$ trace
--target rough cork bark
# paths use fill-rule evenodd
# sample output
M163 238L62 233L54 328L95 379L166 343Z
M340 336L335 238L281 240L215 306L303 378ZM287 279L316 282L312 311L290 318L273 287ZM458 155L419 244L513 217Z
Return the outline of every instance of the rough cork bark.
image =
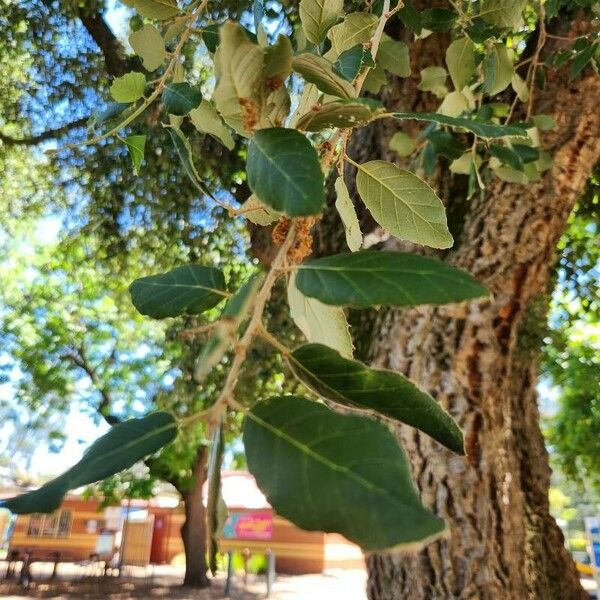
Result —
M425 504L448 521L449 536L415 554L374 555L367 558L369 573L368 593L372 600L523 599L564 600L585 598L572 561L563 546L563 535L549 514L548 495L550 468L540 429L536 394L537 368L535 353L525 355L520 349L520 328L528 309L547 288L556 247L570 213L600 155L600 112L597 105L600 94L600 80L592 73L571 84L564 75L555 75L537 100L536 113L553 114L559 128L544 137L543 143L555 157L554 166L540 182L524 186L493 182L482 199L474 199L468 207L456 248L443 259L470 271L492 290L492 300L458 307L424 308L389 313L379 319L373 355L375 364L401 371L429 392L455 417L465 432L468 458L457 457L412 429L400 428L399 436L410 457L415 479ZM382 154L381 146L356 148L357 154ZM439 187L443 196L452 186L443 181ZM401 248L399 241L388 241L387 247ZM402 106L404 95L396 93L397 103Z

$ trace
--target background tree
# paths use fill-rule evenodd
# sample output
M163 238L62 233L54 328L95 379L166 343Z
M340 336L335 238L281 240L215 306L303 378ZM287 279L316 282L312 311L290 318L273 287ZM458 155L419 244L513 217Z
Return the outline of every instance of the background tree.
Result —
M532 313L537 298L546 291L557 244L569 214L598 159L597 135L599 125L595 102L600 85L588 65L596 50L590 2L574 7L569 3L554 2L544 5L515 2L494 7L455 3L444 11L420 1L406 6L388 26L389 36L411 43L411 72L422 77L396 78L380 92L388 111L438 110L447 75L430 69L444 65L453 37L471 37L478 44L473 71L487 96L508 106L493 107L491 102L468 109L483 118L530 119L533 115L550 114L558 128L540 132L542 146L555 158L550 170L530 166L532 151L507 155L510 145L496 147L489 162L496 179L484 168L481 182L477 174L477 140L403 121L403 131L413 137L422 132L412 156L402 161L387 148L392 133L388 122L377 121L356 133L347 153L357 164L373 158L393 157L396 162L422 167L445 201L456 243L450 251L438 253L448 263L466 268L487 284L493 294L492 302L471 304L468 308L425 308L381 314L366 324L359 348L369 347L369 326L378 333L371 353L376 363L402 371L435 396L465 430L470 463L448 455L420 434L402 429L398 432L410 453L415 477L425 502L450 523L450 538L428 545L421 553L401 556L374 555L369 559L371 596L384 598L511 597L577 598L582 595L573 566L563 549L561 535L549 513L547 496L549 473L535 397L538 342L526 330L541 318ZM339 247L343 233L335 217L324 220L319 237L319 253ZM470 143L472 151L468 177L460 174L461 165L445 159L459 160ZM518 62L511 60L507 71L506 46L517 48ZM375 225L363 209L362 232L370 232ZM382 245L387 248L415 248L391 239ZM414 37L421 29L436 30L435 35ZM270 253L255 243L255 251L264 258ZM477 183L486 183L482 193L472 194ZM289 23L297 23L297 15L291 7ZM507 90L509 71L515 91ZM460 79L448 64L454 84ZM104 52L110 46L95 38ZM443 111L453 111L449 101ZM372 91L380 88L371 80ZM536 164L543 154L535 153Z

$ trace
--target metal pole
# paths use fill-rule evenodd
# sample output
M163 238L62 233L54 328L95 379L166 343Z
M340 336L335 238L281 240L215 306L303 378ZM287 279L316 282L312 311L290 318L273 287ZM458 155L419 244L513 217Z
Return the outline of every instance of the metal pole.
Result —
M266 581L267 587L267 592L266 597L270 598L272 593L272 589L274 584L275 578L275 572L276 560L275 553L270 550L272 549L267 549L267 577Z
M231 592L231 583L233 572L233 552L231 549L227 554L228 558L227 575L226 583L224 592L225 596L229 596Z

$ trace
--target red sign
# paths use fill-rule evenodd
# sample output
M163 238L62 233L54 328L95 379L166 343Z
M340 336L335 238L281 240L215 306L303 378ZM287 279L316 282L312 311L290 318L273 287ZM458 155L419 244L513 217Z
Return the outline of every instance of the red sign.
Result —
M262 512L234 512L230 513L223 530L223 537L226 539L251 540L271 540L273 533L273 516L271 512L264 511Z

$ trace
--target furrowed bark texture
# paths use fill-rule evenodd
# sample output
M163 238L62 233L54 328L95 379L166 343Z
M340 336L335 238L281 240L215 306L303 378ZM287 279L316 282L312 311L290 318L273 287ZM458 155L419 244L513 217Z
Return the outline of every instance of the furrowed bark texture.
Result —
M550 271L555 259L555 249L573 207L600 156L600 112L597 105L600 94L600 80L591 72L577 82L569 83L564 73L554 75L536 101L536 113L553 114L559 128L543 137L543 146L555 156L554 166L539 182L525 186L493 181L483 198L473 199L466 209L455 249L442 258L451 264L467 269L490 288L493 299L461 306L392 311L380 317L372 353L375 364L403 372L434 396L453 415L464 430L468 458L456 456L412 429L400 428L399 436L411 459L414 477L425 504L448 521L448 537L413 554L373 555L367 558L369 573L368 593L372 600L515 599L567 600L584 598L574 566L563 545L563 535L549 514L548 493L550 470L540 428L536 394L537 370L535 354L522 352L520 330L527 311L538 296L547 292ZM363 144L353 150L364 159L382 154L391 133L382 128L377 148ZM437 185L452 212L456 200L449 177ZM392 90L387 106L408 109L402 89ZM390 248L408 248L392 239L385 244Z
M203 588L209 586L210 582L207 575L207 569L206 554L207 550L206 541L207 535L205 510L202 499L202 488L207 476L207 463L208 453L206 447L201 447L198 451L196 462L193 471L193 484L187 489L180 492L184 503L185 515L185 521L181 529L181 533L184 546L186 562L186 570L183 585L198 588Z

